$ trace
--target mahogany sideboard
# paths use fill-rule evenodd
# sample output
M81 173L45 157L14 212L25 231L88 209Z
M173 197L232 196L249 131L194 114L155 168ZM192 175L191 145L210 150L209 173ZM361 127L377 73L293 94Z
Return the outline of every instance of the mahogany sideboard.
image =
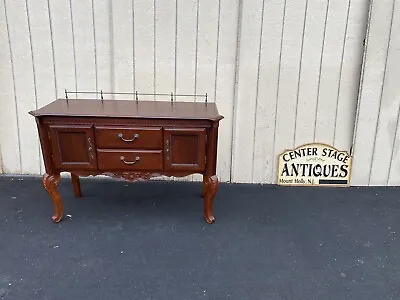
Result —
M63 203L57 188L60 178L60 172L70 172L75 197L81 197L79 176L89 176L104 175L121 178L128 181L145 180L162 175L179 177L197 173L203 175L202 195L204 200L204 217L207 223L214 223L213 201L218 188L218 180L216 173L218 131L219 121L224 118L219 113L215 103L191 102L79 99L58 99L43 107L29 113L34 116L37 124L45 167L43 178L43 185L53 202L55 211L52 221L58 223L63 219Z

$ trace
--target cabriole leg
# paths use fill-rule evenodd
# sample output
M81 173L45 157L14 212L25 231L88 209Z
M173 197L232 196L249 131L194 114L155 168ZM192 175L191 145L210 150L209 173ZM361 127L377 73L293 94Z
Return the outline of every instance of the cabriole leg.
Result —
M73 187L74 195L74 196L78 198L82 197L80 183L79 176L78 176L75 174L71 173L71 178Z
M213 215L213 202L218 188L219 182L217 176L215 175L210 176L204 175L203 178L204 201L204 217L206 221L206 222L210 224L214 222L215 219Z
M203 197L205 197L206 189L206 185L205 180L206 176L204 174L203 177L202 190L201 197L205 198Z
M43 184L46 190L51 198L52 199L55 211L54 216L53 214L52 220L54 223L58 223L62 220L63 212L63 205L61 197L57 189L60 179L60 174L52 174L52 175L45 173L43 176Z

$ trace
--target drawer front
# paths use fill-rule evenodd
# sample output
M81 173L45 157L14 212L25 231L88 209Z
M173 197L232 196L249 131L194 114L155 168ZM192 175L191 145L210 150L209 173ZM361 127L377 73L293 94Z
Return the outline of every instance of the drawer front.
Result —
M163 167L163 161L162 150L143 150L139 151L131 150L97 149L97 155L98 167L102 170L141 170L162 171Z
M128 127L120 126L122 127L106 126L96 126L95 128L96 144L97 148L116 148L121 149L125 148L134 149L162 149L162 127Z

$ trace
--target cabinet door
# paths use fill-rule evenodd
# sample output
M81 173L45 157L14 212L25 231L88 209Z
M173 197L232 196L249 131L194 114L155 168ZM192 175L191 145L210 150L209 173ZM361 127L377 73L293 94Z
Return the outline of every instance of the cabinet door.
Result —
M166 171L203 171L205 167L206 131L204 128L194 128L176 129L170 128L172 129L165 129L164 134L164 167Z
M81 170L96 169L97 167L96 154L94 142L94 135L92 125L71 125L69 126L56 125L50 126L51 144L52 144L53 158L56 168L68 170L75 169Z

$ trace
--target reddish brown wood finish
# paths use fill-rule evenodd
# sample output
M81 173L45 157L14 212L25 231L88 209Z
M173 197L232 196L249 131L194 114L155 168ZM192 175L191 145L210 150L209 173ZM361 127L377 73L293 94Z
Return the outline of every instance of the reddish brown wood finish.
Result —
M61 197L57 190L61 172L70 172L75 197L81 197L79 176L107 175L129 181L146 180L158 175L174 176L178 177L198 173L203 175L202 195L204 199L204 217L207 223L214 223L213 203L218 187L218 179L216 175L217 146L219 121L224 117L219 114L215 103L199 103L152 101L65 100L59 99L38 110L30 112L36 118L46 171L43 177L43 183L54 204L55 213L52 219L54 223L62 220L63 206Z
M54 205L55 211L54 215L52 217L52 221L56 223L60 222L62 218L63 214L63 205L60 194L57 190L57 187L59 183L60 179L60 175L58 174L52 174L52 175L45 173L43 176L43 184L46 190L50 196L52 200Z
M186 102L154 101L137 101L115 100L110 101L106 100L102 101L95 99L71 99L67 101L66 99L58 99L43 107L35 111L29 112L34 116L56 116L79 117L96 117L119 118L165 119L206 120L219 121L224 117L219 114L216 103Z
M96 169L97 165L94 141L93 126L89 125L72 125L74 126L66 125L53 125L49 126L53 155L54 164L56 168L67 170L82 169Z
M79 176L73 173L71 173L71 179L73 187L74 195L74 196L78 198L82 197L81 189L80 184Z
M162 127L143 127L121 126L95 126L96 146L99 148L116 148L139 149L162 149Z
M98 165L99 169L107 171L112 170L131 170L154 171L162 171L163 167L162 161L162 150L130 150L98 149Z
M206 130L202 128L165 128L164 135L165 150L164 163L164 169L167 171L205 171Z
M217 176L215 175L210 176L206 175L204 176L203 177L203 182L205 186L204 199L204 215L206 222L210 224L214 222L215 219L213 215L213 203L215 195L218 189L219 182Z

